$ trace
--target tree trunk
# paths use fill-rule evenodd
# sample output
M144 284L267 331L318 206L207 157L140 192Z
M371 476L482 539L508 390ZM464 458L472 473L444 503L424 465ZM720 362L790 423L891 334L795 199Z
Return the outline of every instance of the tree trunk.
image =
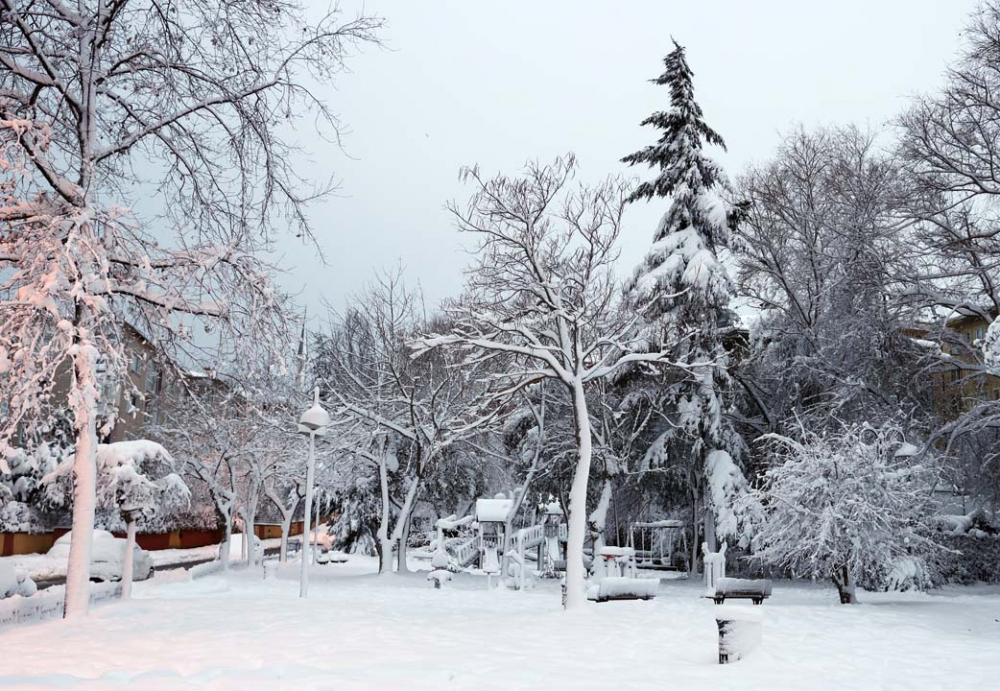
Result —
M392 564L393 557L392 542L389 535L390 505L386 460L385 456L388 450L388 446L382 450L379 465L380 493L381 504L380 521L377 536L379 547L379 575L391 573L393 569Z
M255 526L256 512L259 500L259 489L255 489L252 497L246 507L245 512L244 529L246 533L247 563L250 567L257 565L257 556L254 548ZM259 485L254 486L259 487Z
M411 516L416 504L417 496L421 487L422 479L418 476L414 476L399 514L392 536L392 542L397 545L397 571L404 573L408 572L405 555L407 550L405 542L409 532Z
M566 587L565 608L569 610L582 608L586 603L583 551L586 528L586 499L592 452L591 427L583 383L577 379L573 388L574 417L579 455L570 493L566 561Z
M598 550L605 545L605 533L607 517L608 512L613 495L613 485L610 477L606 477L603 483L601 495L597 506L590 516L589 520L594 534L594 545L595 557Z
M220 546L219 557L224 571L229 570L230 558L230 547L232 536L232 518L230 514L224 516L225 520L223 540Z
M293 511L283 515L281 527L281 538L279 554L279 563L283 564L287 562L287 545L294 508Z
M699 573L698 563L699 529L699 520L701 516L699 508L699 495L696 488L692 492L692 541L690 545L689 564L689 578L697 577Z
M74 401L73 409L76 438L73 468L74 489L73 494L72 531L65 588L64 617L68 618L86 615L89 608L89 587L96 500L96 459L97 445L96 422L96 406L99 387L96 377L93 346L88 342L78 342L73 358L74 372L69 400Z
M282 517L281 526L281 538L279 552L279 563L283 564L287 562L287 549L291 523L296 509L300 500L297 491L292 493L292 499L290 507L285 507L282 501L277 493L271 489L265 488L265 495L275 506L279 511Z
M706 503L704 513L704 528L705 542L710 552L717 552L717 539L715 527L715 515L713 509Z
M313 532L313 539L312 562L315 566L318 558L317 553L319 549L319 536L320 506L317 502L314 527Z
M409 512L405 518L400 518L406 522L403 524L397 550L397 572L401 574L409 573L407 561L407 547L410 528L410 516Z
M241 535L241 553L240 557L241 561L245 561L247 558L247 539L245 515L244 511L241 507L237 512L237 517L242 519L240 527Z
M841 604L858 604L856 593L856 584L851 576L849 568L845 565L835 570L832 579L837 588Z
M121 599L130 599L133 577L136 522L134 518L127 522L127 535L124 559L124 565L121 583L122 583L122 588Z

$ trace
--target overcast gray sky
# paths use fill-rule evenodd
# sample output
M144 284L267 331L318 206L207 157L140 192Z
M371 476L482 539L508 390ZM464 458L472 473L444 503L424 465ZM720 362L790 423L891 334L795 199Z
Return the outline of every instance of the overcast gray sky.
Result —
M957 50L973 0L841 0L835 3L798 0L651 0L640 2L561 0L501 2L365 0L366 11L386 17L385 49L368 48L350 62L352 71L324 94L348 129L343 152L313 139L304 122L300 141L312 154L311 170L318 179L335 173L342 183L342 196L314 207L312 215L329 265L320 264L313 249L289 243L282 248L284 266L293 269L284 281L317 316L323 297L339 307L380 268L403 262L410 282L420 281L431 304L459 291L468 257L443 205L468 194L456 177L460 166L479 163L486 172L514 172L528 158L548 159L571 150L580 158L582 178L592 181L627 169L617 161L657 136L637 123L652 111L668 107L668 89L647 82L659 74L672 36L687 47L697 95L708 121L727 141L729 152L718 157L733 177L749 162L766 160L791 126L854 123L879 129L904 106L909 95L934 89ZM645 251L666 201L634 204L626 217L621 271L629 271ZM363 5L344 0L343 7L353 12Z

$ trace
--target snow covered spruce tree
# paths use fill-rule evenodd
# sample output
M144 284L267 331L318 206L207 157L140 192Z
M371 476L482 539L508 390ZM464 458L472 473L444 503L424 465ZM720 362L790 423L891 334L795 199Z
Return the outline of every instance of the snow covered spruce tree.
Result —
M258 257L271 244L273 220L292 218L301 234L310 234L302 209L308 198L296 191L300 181L281 122L312 111L333 128L335 119L304 85L304 72L322 80L333 78L351 44L370 39L379 22L363 17L340 23L335 12L317 22L307 21L300 2L265 3L219 0L175 4L144 0L80 0L76 3L3 1L0 5L0 156L4 170L0 206L0 272L4 297L0 305L0 372L0 398L10 407L0 424L0 440L44 417L59 370L71 371L69 398L76 432L74 518L65 607L67 617L87 611L91 536L94 517L98 406L103 402L98 367L114 378L124 372L120 320L128 318L158 347L170 352L191 340L180 314L214 322L231 333L228 342L249 345L257 342L256 334L281 322L281 298L268 279L270 268ZM142 199L144 214L128 208Z
M875 429L862 425L823 435L801 430L801 441L778 435L765 435L783 461L766 472L762 488L743 499L751 511L763 510L759 530L754 537L755 557L765 563L789 569L796 575L832 579L843 604L857 603L856 586L900 588L925 586L929 580L923 559L935 546L929 521L933 511L931 492L938 478L935 469L914 445L904 443L901 429L891 426Z
M715 550L716 521L713 514L726 508L715 506L715 498L724 496L725 478L740 471L731 458L743 446L724 418L725 393L728 386L727 357L723 339L731 320L728 310L733 294L733 284L718 255L729 243L731 229L742 211L722 198L729 185L721 168L702 151L705 144L725 147L722 137L704 122L701 108L695 100L692 79L684 48L674 42L675 49L664 59L666 70L652 82L670 87L670 110L654 113L640 123L663 131L657 142L621 159L631 165L644 164L658 170L655 179L640 183L628 198L629 202L665 197L671 201L655 232L653 245L627 286L633 309L643 317L646 346L654 349L664 342L677 342L674 358L691 363L684 385L667 390L663 405L688 444L684 452L692 457L689 481L696 526L701 505L704 510L704 533L710 549Z
M483 178L478 168L464 169L462 177L476 188L466 208L450 205L460 231L474 235L480 242L475 264L468 271L465 295L448 309L456 324L446 333L429 335L413 343L417 355L441 348L464 352L467 366L479 366L486 362L494 369L486 373L492 385L482 406L498 411L516 394L545 380L557 381L571 397L577 455L570 494L567 560L566 608L578 608L585 603L583 552L587 514L586 506L593 442L587 391L592 382L608 377L627 365L662 365L671 349L658 342L640 352L633 345L642 328L637 317L621 310L616 298L621 293L612 271L629 186L622 179L610 179L595 187L571 186L578 165L571 154L546 165L528 162L521 177Z

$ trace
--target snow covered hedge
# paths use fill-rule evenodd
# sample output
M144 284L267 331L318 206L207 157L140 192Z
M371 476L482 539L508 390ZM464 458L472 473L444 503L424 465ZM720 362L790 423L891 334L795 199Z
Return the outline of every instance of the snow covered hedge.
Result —
M945 547L955 552L935 554L930 564L932 578L935 584L953 583L957 584L990 583L1000 583L1000 536L984 537L975 537L967 535L944 535L937 539Z
M26 503L13 501L5 502L0 501L0 533L33 533L46 532L46 528L38 521L37 514Z

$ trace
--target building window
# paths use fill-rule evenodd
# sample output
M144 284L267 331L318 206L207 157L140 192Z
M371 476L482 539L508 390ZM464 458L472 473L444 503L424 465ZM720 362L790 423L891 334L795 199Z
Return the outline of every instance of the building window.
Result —
M136 374L140 374L142 370L142 360L141 356L137 353L133 353L131 359L129 368L132 373Z
M151 364L147 369L145 381L145 389L146 393L156 393L156 385L159 374L156 367Z
M986 327L977 327L975 331L975 340L981 340L985 338L986 332Z

